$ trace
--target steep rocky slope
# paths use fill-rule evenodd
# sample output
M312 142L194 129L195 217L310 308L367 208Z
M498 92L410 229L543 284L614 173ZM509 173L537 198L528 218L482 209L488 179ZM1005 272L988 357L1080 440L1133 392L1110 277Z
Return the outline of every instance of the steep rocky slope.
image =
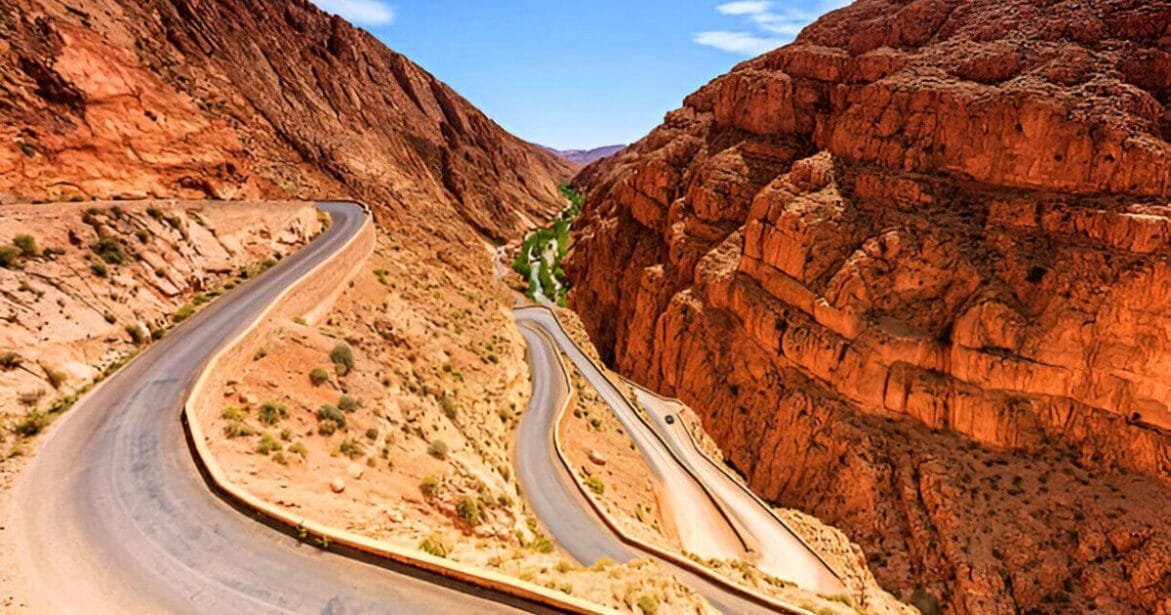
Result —
M502 238L556 206L556 181L571 172L571 164L510 135L441 82L364 32L302 0L256 0L0 0L0 136L0 202L105 198L163 197L354 196L385 208L394 221L428 219L437 227L472 227L494 237Z
M862 0L807 27L794 44L740 65L690 96L660 127L625 152L586 168L576 179L589 198L567 270L574 285L570 298L605 357L626 375L692 404L731 459L761 494L839 526L865 547L880 582L906 598L938 596L959 613L1098 608L1166 611L1171 590L1171 525L1162 513L1171 503L1171 392L1165 377L1171 362L1171 105L1171 2Z

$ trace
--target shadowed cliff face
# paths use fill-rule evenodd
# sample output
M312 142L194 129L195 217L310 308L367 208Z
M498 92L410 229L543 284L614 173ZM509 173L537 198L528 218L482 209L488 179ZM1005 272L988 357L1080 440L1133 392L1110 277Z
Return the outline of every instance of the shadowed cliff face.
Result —
M1050 2L862 0L809 26L792 45L740 65L692 95L644 140L578 174L589 199L569 262L571 300L606 359L627 375L695 406L734 464L764 496L814 513L863 543L880 582L908 598L917 587L941 597L959 612L1099 608L1167 611L1171 585L1171 528L1163 513L1171 503L1171 174L1171 2Z
M0 0L0 86L3 90L0 156L0 200L166 197L357 196L379 206L395 221L415 221L437 229L471 227L497 239L511 236L532 218L548 216L558 206L556 183L572 171L569 163L511 136L441 82L367 34L301 0Z

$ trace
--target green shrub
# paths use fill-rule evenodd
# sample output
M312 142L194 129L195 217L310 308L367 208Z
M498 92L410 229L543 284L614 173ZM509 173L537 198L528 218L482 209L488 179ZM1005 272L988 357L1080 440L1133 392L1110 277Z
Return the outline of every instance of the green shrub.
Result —
M597 494L600 495L604 493L605 488L601 480L591 475L584 480L585 485Z
M102 237L91 248L105 263L113 265L120 265L124 263L126 259L126 253L124 247L121 242L113 238L107 237Z
M285 419L289 416L288 408L285 405L270 401L262 405L257 416L261 422L267 425L274 425Z
M637 602L637 605L640 610L647 615L654 615L657 613L659 606L659 602L655 597L648 595L641 595Z
M149 240L149 233L144 229L140 229L135 230L135 235L139 242L146 244Z
M99 261L95 261L91 263L91 269L92 273L98 277L103 278L108 275L108 270L106 266L103 262Z
M339 429L339 425L333 419L327 419L319 422L318 429L318 433L324 436L328 436L332 435Z
M339 446L338 451L343 455L351 459L355 459L364 455L364 448L360 442L351 438L343 441Z
M437 534L432 534L424 539L419 545L419 549L429 554L437 557L446 558L448 554L449 550L443 538Z
M354 411L362 405L354 398L348 395L342 395L339 399L337 406L341 411L349 413Z
M482 514L477 500L469 496L462 496L456 504L456 512L470 525L475 526L480 524L482 520Z
M281 444L270 433L264 433L255 451L263 455L267 455L281 450Z
M50 418L47 414L35 409L30 409L25 416L15 427L15 431L19 434L26 437L30 437L39 433L48 425Z
M191 317L196 311L196 305L189 303L183 306L171 316L174 323L179 323Z
M343 342L336 345L332 350L330 354L330 360L334 363L336 371L340 375L346 375L354 368L354 360L352 350L349 345Z
M374 274L380 283L384 285L384 286L388 284L388 271L385 269L375 269Z
M158 220L162 218L163 214L161 210L155 207L148 207L146 213L153 219Z
M329 380L328 372L322 368L318 367L313 369L310 373L309 376L311 383L315 386L319 386Z
M379 431L375 428L368 428L365 433L366 438L371 441L376 441L379 435Z
M239 437L249 437L255 435L256 432L250 427L240 420L233 420L224 425L224 433L227 438L232 439Z
M156 327L156 328L151 329L150 334L151 339L155 341L162 339L166 333L165 329L160 328Z
M24 257L32 257L36 255L38 251L36 239L32 235L26 234L17 234L13 240L14 246L18 248Z
M346 426L346 419L344 414L335 406L327 404L319 408L316 414L318 421L333 421L337 428L344 429Z
M552 553L554 549L554 544L547 536L539 535L530 544L530 548L536 552L545 554Z
M0 267L7 268L17 268L19 264L21 253L20 249L14 246L0 245Z
M246 417L246 411L237 406L229 406L224 408L221 414L221 418L231 421L243 421Z
M434 457L445 460L449 450L447 444L442 440L436 439L431 441L428 451Z
M438 478L432 475L429 475L424 477L420 483L420 490L424 496L429 498L434 496L437 492L440 482Z
M297 454L303 459L307 459L308 451L306 446L302 442L298 442L289 446L287 450L291 453Z

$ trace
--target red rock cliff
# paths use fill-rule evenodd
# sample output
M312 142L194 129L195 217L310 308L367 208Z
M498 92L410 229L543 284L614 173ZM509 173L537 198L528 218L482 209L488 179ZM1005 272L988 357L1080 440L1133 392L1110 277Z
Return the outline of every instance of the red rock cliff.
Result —
M0 200L178 197L201 198L354 196L366 199L397 221L412 221L436 229L473 228L496 238L509 237L535 217L547 216L559 206L556 182L572 173L569 163L510 135L447 86L370 35L299 0L0 0Z
M811 511L865 545L880 581L905 596L934 594L964 613L1085 608L1168 610L1171 606L1171 527L1163 513L1171 503L1171 284L1171 4L1167 1L861 0L810 25L791 45L740 65L692 95L654 131L622 154L587 168L577 178L589 200L567 270L575 286L570 298L606 358L625 374L694 405L735 464L764 496Z

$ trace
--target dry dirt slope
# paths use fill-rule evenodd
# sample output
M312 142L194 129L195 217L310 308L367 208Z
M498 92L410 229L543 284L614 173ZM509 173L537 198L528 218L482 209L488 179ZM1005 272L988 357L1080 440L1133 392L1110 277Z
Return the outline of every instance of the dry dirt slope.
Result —
M1171 502L1171 393L1165 378L1171 362L1171 230L1171 54L1171 2L862 0L818 20L787 47L744 63L693 94L645 139L577 176L589 199L567 269L575 288L570 297L606 360L634 379L692 403L731 460L763 495L836 524L865 547L880 583L904 596L935 594L958 612L1085 609L1166 611L1171 588L1171 528L1163 512Z

